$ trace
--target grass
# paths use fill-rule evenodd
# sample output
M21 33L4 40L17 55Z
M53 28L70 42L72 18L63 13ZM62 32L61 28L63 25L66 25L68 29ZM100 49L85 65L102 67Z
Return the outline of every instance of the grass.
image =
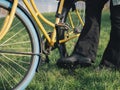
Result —
M50 61L50 63L48 64L40 65L38 73L36 73L36 75L30 84L27 88L26 90L120 90L120 73L117 71L112 71L104 69L100 71L96 71L95 68L96 67L98 66L102 56L104 50L106 46L109 39L110 27L109 15L108 11L105 11L103 14L102 20L101 31L100 37L100 41L98 49L98 51L95 64L91 67L87 68L78 68L73 71L68 70L59 68L56 66L56 62L59 57L57 50L51 52L50 57L49 55Z

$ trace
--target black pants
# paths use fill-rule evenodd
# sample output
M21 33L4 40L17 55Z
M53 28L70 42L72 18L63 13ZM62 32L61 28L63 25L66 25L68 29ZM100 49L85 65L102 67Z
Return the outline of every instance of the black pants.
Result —
M85 26L84 26L80 36L73 52L74 55L74 53L76 54L83 55L83 56L91 58L94 63L94 61L96 56L99 40L100 33L101 17L102 10L105 4L108 0L86 0L86 10L85 14L86 12L85 21ZM109 62L110 62L115 65L120 65L120 5L114 6L113 5L111 1L110 5L110 9L111 17L110 16L111 22L111 29L110 40L107 47L105 51L102 59L101 64L104 64L106 60Z

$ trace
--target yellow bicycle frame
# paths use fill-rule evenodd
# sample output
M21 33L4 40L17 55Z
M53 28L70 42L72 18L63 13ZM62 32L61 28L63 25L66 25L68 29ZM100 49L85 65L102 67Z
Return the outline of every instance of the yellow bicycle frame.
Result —
M24 3L30 13L34 19L35 21L38 25L39 29L40 29L47 40L49 42L50 46L54 46L54 44L56 41L56 30L55 25L58 25L60 21L60 18L56 18L55 23L53 23L46 19L40 12L37 8L34 2L34 0L30 0L30 3L29 0L23 0ZM14 17L18 3L18 0L14 0L13 3L13 4L10 14L8 15L7 16L4 22L4 24L1 30L0 31L0 40L3 38L8 31L11 25L14 18ZM39 18L45 22L47 24L52 27L53 27L52 37L50 37L42 24L39 19ZM61 43L67 42L67 41L79 36L79 34L77 34L68 38L66 38L62 40L58 41ZM59 14L63 13L62 12L63 7L64 3L64 0L60 0L60 5L58 11ZM76 13L82 25L84 25L84 24L79 14L78 15L78 11L76 11ZM74 26L73 22L72 24L72 19L70 21L73 28ZM69 14L69 18L71 18L70 16Z
M4 24L1 30L0 31L0 40L5 36L9 29L12 23L15 13L18 3L18 0L14 0L14 3L11 10L10 15L9 13L5 19Z
M84 23L80 15L80 13L76 8L75 12L82 26L84 26ZM75 26L72 20L71 13L69 11L68 15L70 22L70 23L73 29L74 27L75 29Z
M52 24L54 23L52 23L43 17L42 15L37 8L34 2L34 0L30 0L30 3L33 5L31 6L27 0L23 0L24 3L31 14L37 23L39 27L39 28L43 33L46 38L51 46L54 46L54 44L56 41L56 32L55 25L56 23L57 25L60 21L60 18L56 18L55 24ZM38 16L45 22L49 25L53 27L54 29L53 34L52 32L52 36L51 39L43 26L38 18ZM64 0L61 0L59 10L58 8L58 13L61 14L62 13L62 9L64 4Z

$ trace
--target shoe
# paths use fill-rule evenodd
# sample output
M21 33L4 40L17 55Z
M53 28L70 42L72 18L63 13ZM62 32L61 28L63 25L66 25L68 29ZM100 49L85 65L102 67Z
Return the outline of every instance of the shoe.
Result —
M57 62L57 66L63 68L71 68L75 66L80 65L82 67L86 67L91 66L92 62L91 59L80 55L74 54L68 57L59 59Z

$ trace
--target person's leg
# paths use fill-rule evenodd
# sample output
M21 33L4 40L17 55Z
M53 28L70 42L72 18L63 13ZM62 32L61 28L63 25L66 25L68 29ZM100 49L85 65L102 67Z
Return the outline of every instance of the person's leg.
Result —
M107 66L107 67L111 67L120 68L120 5L114 6L113 5L111 1L110 9L111 17L110 15L111 19L111 28L110 39L107 47L103 55L102 61L101 61L100 65Z
M62 65L65 64L78 64L83 63L87 62L85 63L90 63L91 61L92 59L92 61L95 60L96 53L98 45L99 40L100 26L101 18L101 14L104 4L109 0L86 0L86 4L85 19L85 25L78 40L72 55L70 57L66 58L59 59L57 63L58 66L62 64Z
M85 25L82 31L81 35L78 40L74 50L73 53L74 54L78 54L89 58L93 61L95 60L97 49L99 41L100 30L101 16L102 11L103 7L107 0L86 0L86 14L85 21Z

